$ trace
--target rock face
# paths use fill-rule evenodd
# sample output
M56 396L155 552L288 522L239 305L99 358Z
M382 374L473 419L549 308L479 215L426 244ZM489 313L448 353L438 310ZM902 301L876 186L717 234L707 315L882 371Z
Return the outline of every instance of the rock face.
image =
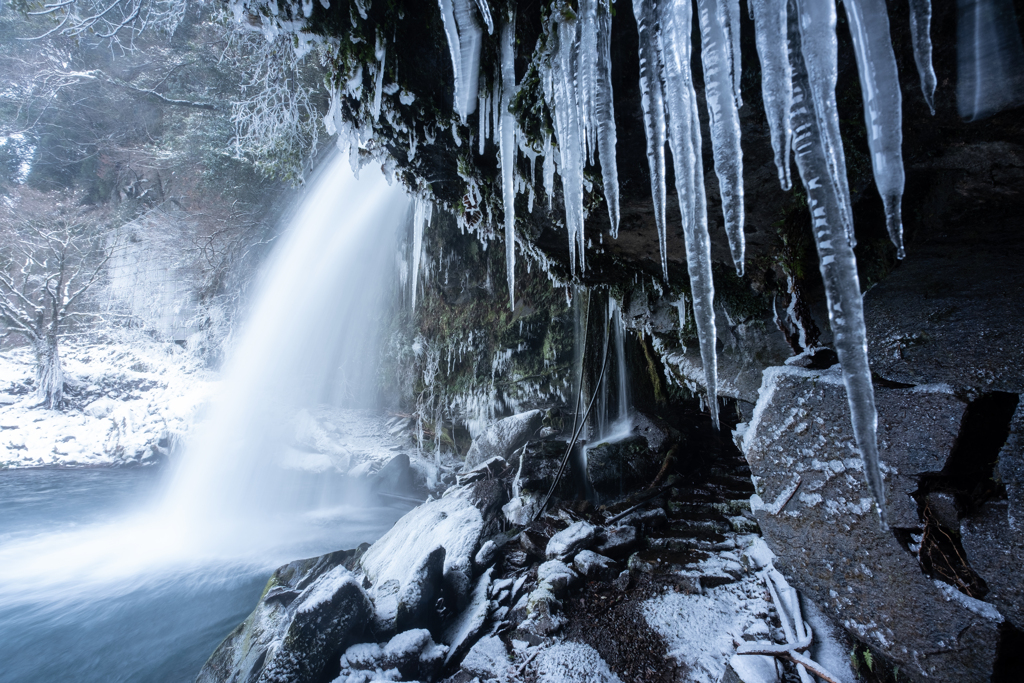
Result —
M649 484L657 474L661 465L662 458L649 448L647 439L642 436L635 436L618 442L599 444L587 450L587 471L591 484L598 493L607 496L621 496Z
M301 683L316 681L329 659L341 653L347 645L361 637L371 611L370 601L346 564L352 565L358 556L358 551L345 551L290 563L277 570L270 580L259 604L252 614L221 643L199 673L196 683L236 683L285 681Z
M994 501L985 504L978 512L963 520L960 527L962 542L970 565L985 581L989 590L984 600L993 604L1018 629L1024 628L1024 578L1021 573L1024 562L1024 545L1019 534L1013 533L1009 526L1006 501Z
M766 372L755 414L742 436L742 447L758 490L751 503L767 542L779 557L778 564L798 585L850 632L899 664L900 672L917 680L942 681L988 680L993 670L999 638L998 617L991 620L992 608L924 575L915 555L891 532L882 530L865 483L848 416L845 390L837 372L779 368ZM879 446L893 526L921 527L911 496L920 475L944 468L965 406L948 394L876 388L879 423Z
M474 440L467 454L464 467L465 472L494 457L509 458L513 452L524 445L541 427L544 417L543 410L533 410L500 420L491 425L481 436Z

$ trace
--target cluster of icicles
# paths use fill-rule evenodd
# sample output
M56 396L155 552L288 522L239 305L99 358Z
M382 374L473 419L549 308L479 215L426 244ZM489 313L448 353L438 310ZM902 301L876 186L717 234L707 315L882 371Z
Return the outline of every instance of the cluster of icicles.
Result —
M666 142L670 147L683 231L693 307L712 418L718 425L714 298L698 104L691 65L691 32L694 13L699 23L706 108L727 236L737 273L744 270L744 210L739 115L740 97L739 0L632 0L639 34L640 81L649 166L663 277L668 278L666 244ZM864 460L866 477L884 523L884 498L876 440L876 417L861 298L854 252L854 227L835 94L837 71L836 6L834 0L748 0L762 72L762 91L780 183L785 190L791 187L790 150L807 193L836 346L844 377L856 440ZM608 0L579 0L577 11L561 0L553 7L547 28L543 96L552 116L555 144L547 137L542 149L544 185L550 200L556 164L561 179L572 270L585 268L584 166L599 158L612 237L618 237L619 205L610 52L612 15ZM484 27L492 36L496 27L486 0L439 0L456 80L454 108L464 123L480 102L480 142L492 134L489 120L494 120L501 166L509 293L514 305L516 149L528 155L533 173L537 152L526 145L508 106L517 89L513 61L514 15L499 27L500 75L492 95L478 96L479 57ZM901 98L885 0L844 0L860 77L874 177L884 205L888 232L903 258L901 202L904 185ZM924 97L931 107L936 81L931 64L930 0L910 0L912 39Z

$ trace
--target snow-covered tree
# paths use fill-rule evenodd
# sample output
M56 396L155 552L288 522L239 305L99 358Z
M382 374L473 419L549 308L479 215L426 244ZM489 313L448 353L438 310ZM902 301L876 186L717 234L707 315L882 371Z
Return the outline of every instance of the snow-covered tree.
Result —
M117 247L116 237L106 228L103 212L82 206L75 195L42 193L23 188L0 204L0 319L8 331L20 333L33 345L37 359L36 386L40 403L48 409L62 409L64 380L59 351L59 341L81 321L94 316L82 307L87 294L102 278L105 265Z

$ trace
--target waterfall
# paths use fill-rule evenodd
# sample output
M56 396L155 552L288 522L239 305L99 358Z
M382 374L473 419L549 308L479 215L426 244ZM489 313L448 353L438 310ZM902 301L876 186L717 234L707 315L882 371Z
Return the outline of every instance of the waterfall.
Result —
M597 442L617 441L629 435L632 427L631 412L632 407L631 403L628 370L625 355L625 329L620 308L615 300L609 296L605 322L608 339L608 349L609 357L604 379L599 388L597 420Z
M326 402L347 407L370 408L375 385L378 316L394 257L397 229L407 217L410 203L403 189L388 186L382 175L366 172L357 180L340 154L312 180L267 268L248 320L224 370L223 390L200 426L170 484L163 504L168 517L193 519L197 526L208 519L266 533L265 523L324 504L332 494L329 477L301 475L280 467L292 434L289 419L298 410Z

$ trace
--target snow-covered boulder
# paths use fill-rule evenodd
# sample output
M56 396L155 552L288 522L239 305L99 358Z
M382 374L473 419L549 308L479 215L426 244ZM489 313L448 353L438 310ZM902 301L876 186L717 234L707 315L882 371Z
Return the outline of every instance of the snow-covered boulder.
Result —
M464 471L468 471L480 464L494 457L509 458L513 452L525 444L540 429L545 414L540 410L533 410L502 419L489 426L486 431L474 440L466 456Z
M362 673L374 674L378 671L396 670L403 680L431 680L438 672L443 663L448 650L447 646L435 643L427 629L413 629L398 634L385 643L362 643L348 647L341 659L341 674L337 681L348 681Z
M613 561L609 558L589 550L584 550L577 554L573 560L573 565L580 574L588 579L605 579L610 578L615 575Z
M330 660L341 654L345 647L361 638L370 615L371 605L356 576L343 565L354 562L356 551L345 551L290 563L278 569L272 577L256 609L216 649L197 676L196 683L223 683L240 680L266 682L281 680L302 683L318 680Z
M566 559L571 557L581 550L588 548L593 544L596 533L596 527L586 521L580 521L574 523L567 528L553 535L547 545L545 553L548 559Z

